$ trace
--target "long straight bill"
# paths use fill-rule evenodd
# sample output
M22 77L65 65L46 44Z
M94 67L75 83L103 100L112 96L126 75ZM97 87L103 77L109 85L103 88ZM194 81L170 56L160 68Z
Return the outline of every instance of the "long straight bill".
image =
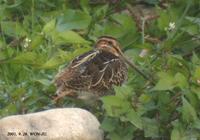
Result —
M131 67L141 75L147 80L152 80L147 76L146 75L146 74L139 69L135 64L129 61L126 57L122 55L122 59Z

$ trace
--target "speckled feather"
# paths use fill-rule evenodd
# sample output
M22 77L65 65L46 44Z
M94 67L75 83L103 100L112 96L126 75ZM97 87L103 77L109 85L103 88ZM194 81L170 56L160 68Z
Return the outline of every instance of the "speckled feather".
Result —
M125 63L120 58L109 52L102 50L95 49L95 50L90 51L83 54L71 61L71 62L68 67L67 67L60 73L56 76L55 81L58 91L59 89L58 93L59 95L59 92L65 92L65 90L84 91L93 93L99 95L103 95L107 94L107 91L111 89L113 85L121 85L127 78L127 67Z

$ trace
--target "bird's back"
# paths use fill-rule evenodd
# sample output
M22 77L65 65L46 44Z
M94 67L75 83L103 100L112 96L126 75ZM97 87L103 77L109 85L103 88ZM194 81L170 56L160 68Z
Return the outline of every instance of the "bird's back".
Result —
M125 64L120 58L116 56L111 53L101 50L99 50L95 49L95 50L90 51L81 55L73 60L69 65L69 66L56 76L55 82L58 89L61 87L61 91L69 90L81 91L85 91L99 94L100 95L106 93L107 90L112 89L113 84L114 85L120 85L126 80L127 76L127 68Z

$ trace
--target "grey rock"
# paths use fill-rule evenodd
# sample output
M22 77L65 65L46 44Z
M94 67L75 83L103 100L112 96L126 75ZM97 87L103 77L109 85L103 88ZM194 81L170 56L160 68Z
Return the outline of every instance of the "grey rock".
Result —
M23 115L17 115L6 117L0 120L0 140L103 140L103 133L101 129L99 128L100 124L94 115L87 111L83 109L77 108L65 108L61 109L53 109L36 113L27 114Z

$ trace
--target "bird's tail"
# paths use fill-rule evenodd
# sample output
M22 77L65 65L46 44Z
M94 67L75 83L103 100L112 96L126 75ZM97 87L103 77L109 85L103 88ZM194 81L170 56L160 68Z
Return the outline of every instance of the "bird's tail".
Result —
M76 96L74 91L69 89L65 89L64 92L62 87L62 86L58 88L56 92L54 97L53 98L53 99L56 103L57 101L65 96L69 96L72 97Z

